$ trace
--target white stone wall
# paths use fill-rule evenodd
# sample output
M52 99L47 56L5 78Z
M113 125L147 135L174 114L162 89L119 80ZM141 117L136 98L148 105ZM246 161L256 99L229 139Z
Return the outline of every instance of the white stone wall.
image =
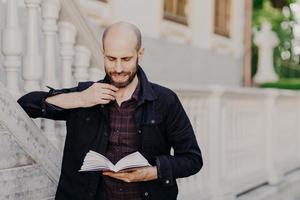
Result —
M150 1L146 0L112 0L107 2L109 3L98 2L94 0L80 0L86 13L97 22L102 26L117 21L127 21L138 25L142 31L144 36L155 38L163 37L174 42L180 42L200 48L217 52L238 58L239 57L243 56L243 42L244 32L245 8L245 0L233 0L231 3L231 17L230 38L223 37L215 34L213 30L214 22L214 1L205 1L191 0L187 1L186 10L189 25L187 26L176 23L163 19L163 0L154 0Z
M161 39L144 38L145 55L141 62L144 69L150 80L159 84L183 89L183 88L187 89L207 85L219 85L236 86L242 84L242 60L233 58L222 54L216 53L202 49L172 42Z

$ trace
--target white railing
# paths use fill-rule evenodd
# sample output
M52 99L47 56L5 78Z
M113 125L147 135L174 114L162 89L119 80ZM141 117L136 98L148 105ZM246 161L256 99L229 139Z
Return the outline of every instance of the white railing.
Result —
M24 7L18 7L18 0L10 0L3 4L7 8L5 13L6 21L2 36L2 52L4 56L4 67L6 74L6 84L10 92L17 98L27 92L38 90L47 90L45 86L49 85L55 88L73 87L78 81L91 80L99 80L102 76L101 67L100 44L94 34L88 27L83 14L80 10L77 1L71 0L24 0ZM64 135L56 127L63 124L54 122L50 120L35 120L36 124L42 128L50 141L61 151ZM26 20L19 20L19 16L21 8L27 11ZM26 22L23 26L25 30L22 30L19 21Z
M181 199L204 199L208 197L211 199L235 199L237 195L265 183L273 185L278 184L286 173L300 167L300 137L299 133L300 129L300 94L296 92L270 90L248 89L231 89L212 88L192 91L177 91L189 116L196 134L199 143L203 152L204 166L201 172L197 175L190 178L179 180L181 190L179 190Z

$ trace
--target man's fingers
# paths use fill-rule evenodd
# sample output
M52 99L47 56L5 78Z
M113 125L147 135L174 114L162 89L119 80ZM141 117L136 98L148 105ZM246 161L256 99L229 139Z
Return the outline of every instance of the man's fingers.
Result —
M105 100L115 100L115 97L107 94L102 94L102 97L101 98Z
M111 101L110 100L100 99L102 100L98 103L103 104L107 104Z
M125 177L119 174L110 173L108 174L102 174L108 176L109 176L113 178L125 181L127 178L128 177Z
M105 94L112 95L110 96L116 97L116 92L113 91L109 89L103 89L102 87L102 93Z
M134 179L134 175L133 177L131 173L119 172L121 173L105 172L104 171L103 175L106 175L111 177L114 178L127 182L132 182Z
M114 173L116 172L104 172L103 175L113 176L118 177L126 177L126 174L128 173L118 172Z
M101 87L107 89L109 89L115 91L115 92L119 90L120 89L110 84L102 83Z

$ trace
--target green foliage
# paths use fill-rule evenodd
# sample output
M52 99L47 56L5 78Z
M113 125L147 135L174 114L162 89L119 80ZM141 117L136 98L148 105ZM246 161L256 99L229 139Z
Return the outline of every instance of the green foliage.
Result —
M270 0L255 0L253 14L253 26L258 29L261 26L262 22L267 21L271 22L274 30L277 30L280 25L280 21L281 23L284 19L284 17L282 14L280 10L273 7Z
M287 79L280 79L279 81L275 82L271 82L265 83L261 85L260 86L260 87L265 88L275 88L284 89L299 90L300 88L300 79L294 79L291 78Z

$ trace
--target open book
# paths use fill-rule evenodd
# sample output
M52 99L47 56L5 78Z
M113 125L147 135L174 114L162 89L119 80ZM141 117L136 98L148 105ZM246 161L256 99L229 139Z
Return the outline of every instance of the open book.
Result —
M151 166L148 162L139 152L135 152L124 157L118 161L115 165L109 160L104 156L96 152L90 150L86 155L84 159L83 164L81 167L80 172L85 171L112 171L117 172L122 170L126 170L134 168L149 166Z

